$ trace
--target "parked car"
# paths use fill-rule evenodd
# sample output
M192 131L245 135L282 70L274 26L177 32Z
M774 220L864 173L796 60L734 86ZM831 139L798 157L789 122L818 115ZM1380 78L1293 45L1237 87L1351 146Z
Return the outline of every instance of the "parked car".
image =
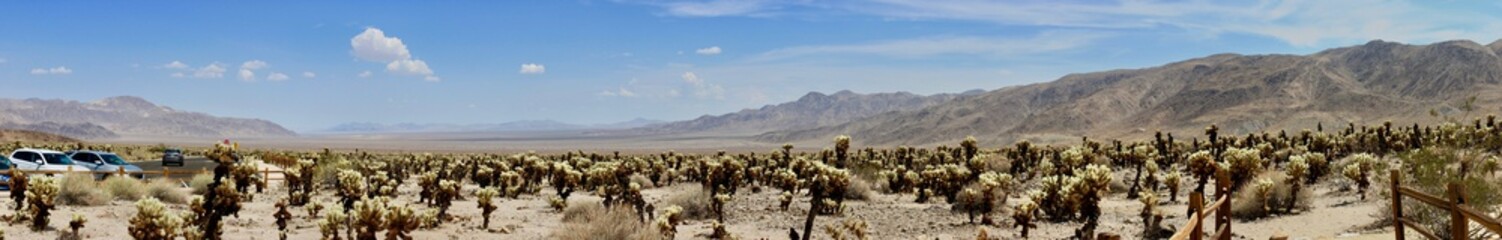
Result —
M91 170L85 168L74 166L70 158L65 154L61 152L53 150L40 149L22 148L13 151L9 156L14 168L22 170L31 171L41 170L48 171L65 171L86 172Z
M9 190L9 179L10 181L9 169L11 168L11 164L8 157L0 156L0 190Z
M175 148L168 148L164 150L164 154L162 158L162 165L164 166L173 165L181 167L184 163L184 156L181 149Z
M71 151L67 152L70 158L76 166L86 168L96 172L97 178L102 179L109 176L113 176L117 171L123 170L127 175L138 179L143 177L142 169L132 164L125 162L124 159L113 153L100 151L86 151ZM107 173L99 173L101 172L109 172Z

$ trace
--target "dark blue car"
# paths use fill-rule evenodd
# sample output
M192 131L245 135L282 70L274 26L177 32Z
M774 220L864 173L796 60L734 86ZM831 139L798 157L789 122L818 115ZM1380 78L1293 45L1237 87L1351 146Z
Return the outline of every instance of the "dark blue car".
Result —
M0 190L9 190L9 182L10 178L9 174L9 170L11 167L11 163L7 157L0 156Z

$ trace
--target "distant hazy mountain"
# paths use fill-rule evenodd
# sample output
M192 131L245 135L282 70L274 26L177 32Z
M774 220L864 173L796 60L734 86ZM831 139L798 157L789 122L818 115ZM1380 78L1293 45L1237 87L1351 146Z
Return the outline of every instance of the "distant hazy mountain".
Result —
M360 122L339 124L324 131L331 133L370 133L393 132L471 132L476 131L499 132L532 131L574 130L597 129L622 129L645 126L662 122L663 121L638 118L622 122L590 125L571 124L552 120L529 120L517 121L494 124L435 124L401 123L391 124Z
M288 130L273 122L257 119L217 117L201 113L180 111L164 106L159 106L139 97L119 96L91 102L82 102L67 100L19 99L0 99L0 128L9 128L33 130L80 138L106 138L118 135L143 135L208 137L295 136L294 132Z
M1408 125L1421 121L1432 125L1431 110L1444 116L1459 118L1478 117L1497 112L1502 94L1502 40L1484 46L1470 41L1452 41L1423 45L1408 45L1377 40L1363 45L1331 49L1308 55L1249 55L1221 54L1148 68L1072 74L1051 82L1004 88L913 111L887 113L838 125L773 132L757 137L768 142L827 139L840 134L848 134L863 144L880 145L921 144L956 141L971 134L989 144L1009 144L1018 139L1049 137L1078 142L1078 136L1139 138L1159 129L1177 133L1180 138L1203 137L1203 127L1216 123L1230 135L1266 131L1314 129L1321 122L1328 131L1352 122L1372 124L1388 121ZM1474 95L1478 109L1470 115L1459 112L1458 104Z
M964 96L979 94L982 90L974 90L959 94L940 94L925 96L905 92L887 93L859 94L847 90L828 95L817 92L811 92L792 102L764 106L758 109L747 109L737 112L714 116L707 115L691 120L673 122L632 129L636 132L653 133L721 132L757 134L768 131L810 128L838 124L879 114L896 111L914 110L939 104Z

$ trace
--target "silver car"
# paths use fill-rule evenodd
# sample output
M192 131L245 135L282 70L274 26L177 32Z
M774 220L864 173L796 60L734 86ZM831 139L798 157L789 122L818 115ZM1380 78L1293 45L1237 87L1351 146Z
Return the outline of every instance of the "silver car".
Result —
M143 177L142 169L132 164L126 162L116 154L108 152L84 150L85 151L69 151L67 154L73 162L75 166L88 169L97 173L97 178L102 179L109 176L112 176L122 170L129 176L139 179Z
M9 155L12 163L15 169L27 171L34 171L38 170L49 171L64 171L87 172L91 170L73 165L73 161L65 154L61 152L53 150L39 149L23 148L15 150Z

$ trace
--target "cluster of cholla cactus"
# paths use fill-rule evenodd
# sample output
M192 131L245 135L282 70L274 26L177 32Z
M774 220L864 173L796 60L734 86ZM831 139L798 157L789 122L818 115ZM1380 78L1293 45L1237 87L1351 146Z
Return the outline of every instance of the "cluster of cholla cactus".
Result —
M245 201L249 201L253 199L253 195L248 189L253 186L258 186L258 193L264 189L262 178L258 171L262 162L251 157L247 157L241 161L235 162L231 168L230 177L234 183L236 192L239 192Z
M847 219L837 226L833 224L825 225L825 231L830 235L832 239L839 240L868 240L868 225L865 221L858 219Z
M288 204L295 206L303 206L311 201L311 196L315 195L317 190L315 185L314 174L316 174L316 165L314 161L310 159L299 159L295 164L284 169L283 173L284 177L284 182L288 195Z
M135 239L175 239L180 236L179 228L183 226L183 220L177 215L168 212L165 205L155 198L147 198L137 201L135 204L137 212L129 221L130 226L128 228L129 235Z
M682 209L680 206L672 205L663 209L662 213L658 215L658 218L654 220L654 224L657 228L658 232L662 234L665 239L674 239L677 233L677 226L683 222Z
M377 239L378 232L387 228L385 218L387 215L389 198L385 197L377 197L373 198L366 198L356 203L349 216L350 229L355 231L354 239L361 240L372 240Z
M31 227L34 229L41 229L46 228L52 211L55 207L55 199L60 189L56 179L51 177L39 177L29 179L28 188L25 193L29 208L29 217L32 221Z
M1030 229L1038 227L1034 224L1039 208L1038 204L1031 199L1024 199L1018 205L1013 206L1012 217L1015 227L1021 229L1019 231L1021 238L1027 238Z
M454 181L446 180L440 180L439 182L438 189L435 189L434 199L432 205L437 208L437 217L439 222L446 220L449 216L446 211L452 206L452 202L459 197L461 185Z
M353 210L354 204L359 200L365 197L366 193L366 182L363 175L357 171L353 170L342 170L337 175L338 183L337 187L339 191L337 193L341 201L343 209L347 210Z
M953 209L957 211L966 212L970 220L974 224L976 215L980 215L982 224L990 225L996 223L991 219L990 214L1001 206L1006 206L1007 194L1010 190L1013 180L1011 175L1004 173L987 172L979 176L979 180L974 184L961 192L957 202L953 203Z

